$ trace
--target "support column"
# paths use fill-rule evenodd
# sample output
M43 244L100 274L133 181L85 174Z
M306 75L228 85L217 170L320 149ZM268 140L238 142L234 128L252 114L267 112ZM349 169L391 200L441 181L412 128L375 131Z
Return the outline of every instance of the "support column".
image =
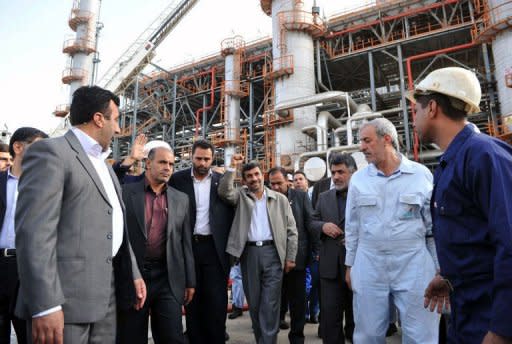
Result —
M406 89L405 88L405 80L403 64L402 49L400 43L397 46L397 55L399 70L400 87L401 97L401 103L404 121L404 127L406 147L406 156L410 154L411 148L411 141L409 127L408 109L405 96Z
M369 72L370 74L370 87L371 101L372 111L376 112L377 108L376 104L375 83L374 71L373 60L373 54L370 50L368 53Z

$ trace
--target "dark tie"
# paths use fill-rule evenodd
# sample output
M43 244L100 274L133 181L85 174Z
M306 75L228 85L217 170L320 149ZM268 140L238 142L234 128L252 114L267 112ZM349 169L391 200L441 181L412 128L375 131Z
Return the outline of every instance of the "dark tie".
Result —
M344 208L343 210L344 197L344 192L340 190L337 190L336 192L338 208L338 222L340 222L343 217ZM341 223L338 223L338 227L340 224Z

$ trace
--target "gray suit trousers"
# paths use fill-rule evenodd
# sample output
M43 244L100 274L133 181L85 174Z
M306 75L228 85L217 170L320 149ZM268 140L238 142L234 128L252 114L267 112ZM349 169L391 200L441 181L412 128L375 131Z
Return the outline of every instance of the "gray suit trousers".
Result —
M283 271L278 253L274 245L269 245L260 247L252 246L246 246L241 258L242 277L252 323L256 343L261 344L276 344L279 327L280 302Z

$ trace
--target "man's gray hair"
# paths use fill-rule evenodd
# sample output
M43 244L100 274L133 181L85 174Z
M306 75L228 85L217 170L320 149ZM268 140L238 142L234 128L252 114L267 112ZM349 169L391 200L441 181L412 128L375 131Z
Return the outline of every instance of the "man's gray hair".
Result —
M376 118L364 124L360 127L360 133L366 126L371 126L375 128L377 136L381 138L388 134L392 139L392 144L396 151L400 151L399 150L398 136L396 128L391 121L385 118Z

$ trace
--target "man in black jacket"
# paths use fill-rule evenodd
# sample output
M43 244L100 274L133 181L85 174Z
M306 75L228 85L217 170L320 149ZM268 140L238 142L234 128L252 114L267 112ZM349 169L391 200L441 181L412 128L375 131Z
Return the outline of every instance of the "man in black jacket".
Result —
M294 269L285 274L283 282L282 293L282 298L287 300L290 308L291 328L288 336L290 343L304 343L304 332L306 305L306 294L305 281L306 275L305 268L310 263L311 253L313 250L317 251L318 240L317 236L311 227L312 215L312 207L307 193L302 191L289 188L286 177L287 173L283 168L276 167L271 169L268 174L270 183L272 189L285 195L288 199L293 213L297 228L298 234L298 246L297 255L295 261L296 265ZM281 320L284 320L284 314L287 309L282 307L281 312Z
M197 140L192 147L192 161L193 167L175 173L170 180L170 185L187 194L189 198L190 227L193 232L193 240L192 244L195 262L196 278L196 292L193 300L186 308L186 318L187 334L190 344L201 344L205 343L220 344L225 343L225 327L227 307L227 285L229 270L229 258L225 251L229 233L233 219L234 211L233 207L220 199L217 193L217 186L222 175L211 170L214 154L214 145L204 140Z
M118 323L118 343L146 344L148 336L148 319L151 312L151 327L155 343L185 343L182 326L182 305L190 302L194 295L195 277L189 218L188 196L167 185L172 173L175 159L172 151L168 148L159 147L151 150L146 161L146 173L140 181L123 185L123 200L126 206L127 222L130 242L143 278L147 287L147 300L141 310L131 309L119 312Z
M351 341L354 329L354 322L352 312L352 294L345 281L345 254L344 235L346 199L349 182L352 175L357 169L355 161L350 155L337 153L330 160L330 168L335 188L320 194L313 216L312 226L316 232L320 234L319 268L320 280L320 294L321 314L320 321L323 343L332 344L344 343L345 337ZM343 313L345 313L345 334L343 330Z

